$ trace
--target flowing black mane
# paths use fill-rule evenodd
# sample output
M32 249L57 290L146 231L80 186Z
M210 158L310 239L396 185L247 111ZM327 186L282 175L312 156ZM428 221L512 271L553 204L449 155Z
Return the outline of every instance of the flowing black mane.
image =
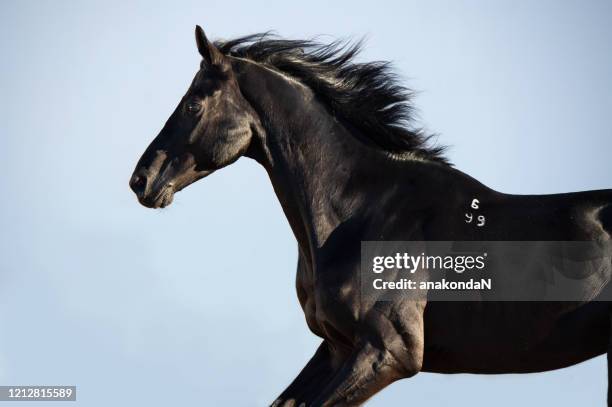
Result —
M358 63L353 61L361 48L361 42L351 43L335 41L329 44L323 44L309 40L286 40L267 33L246 36L228 41L218 41L214 44L226 55L244 58L272 67L297 79L309 87L330 107L333 112L346 120L376 145L385 150L394 153L409 153L417 157L444 163L448 163L443 155L444 147L429 145L431 136L418 129L412 128L413 107L411 101L413 92L399 84L396 76L392 71L388 62L378 62Z

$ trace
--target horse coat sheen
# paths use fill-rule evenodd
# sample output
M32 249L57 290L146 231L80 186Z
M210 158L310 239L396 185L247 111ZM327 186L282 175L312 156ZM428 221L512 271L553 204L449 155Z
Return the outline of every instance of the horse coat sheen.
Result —
M296 289L309 328L323 340L315 355L285 391L272 404L276 406L317 406L358 405L389 384L422 371L446 373L517 373L542 371L569 366L609 351L610 306L603 299L608 292L609 266L599 281L580 282L591 300L568 302L492 302L380 301L375 293L359 296L360 243L367 240L460 241L609 241L612 224L612 192L607 190L551 195L518 196L496 192L449 165L439 148L429 147L425 135L406 126L411 118L410 92L398 85L384 63L357 64L351 61L359 47L344 47L340 44L320 45L307 41L291 41L258 35L212 44L198 26L195 35L203 63L184 97L137 164L129 184L143 205L155 208L169 205L177 191L244 156L253 158L265 168L299 245ZM465 208L476 198L480 205L478 217L466 223Z

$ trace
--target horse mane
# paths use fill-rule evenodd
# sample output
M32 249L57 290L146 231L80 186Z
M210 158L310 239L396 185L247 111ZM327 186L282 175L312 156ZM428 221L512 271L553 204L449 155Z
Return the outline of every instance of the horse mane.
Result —
M312 89L315 94L328 105L333 114L337 114L361 132L363 136L384 150L394 154L408 154L414 157L449 164L443 153L446 147L430 145L432 135L427 135L420 129L412 127L414 109L412 102L414 92L400 84L389 63L380 61L361 63L353 61L362 48L363 41L353 43L340 41L324 44L311 40L286 40L269 33L260 33L226 41L218 41L214 43L224 55L239 57L263 64L291 76Z

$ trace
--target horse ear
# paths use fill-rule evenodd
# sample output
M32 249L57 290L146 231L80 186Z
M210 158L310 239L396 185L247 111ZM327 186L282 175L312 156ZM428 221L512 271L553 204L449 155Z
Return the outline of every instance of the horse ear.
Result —
M205 63L210 66L214 65L218 65L222 64L223 56L221 53L207 38L205 34L203 29L198 25L196 25L195 32L196 41L199 53L202 56Z

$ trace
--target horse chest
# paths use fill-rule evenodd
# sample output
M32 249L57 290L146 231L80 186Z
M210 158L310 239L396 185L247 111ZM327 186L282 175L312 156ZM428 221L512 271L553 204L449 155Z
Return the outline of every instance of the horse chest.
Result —
M355 276L350 273L339 270L331 270L327 273L322 270L316 270L300 261L297 274L296 285L299 299L308 325L311 331L322 338L337 341L344 342L354 335L352 331L357 318L358 304L357 285L353 280Z

